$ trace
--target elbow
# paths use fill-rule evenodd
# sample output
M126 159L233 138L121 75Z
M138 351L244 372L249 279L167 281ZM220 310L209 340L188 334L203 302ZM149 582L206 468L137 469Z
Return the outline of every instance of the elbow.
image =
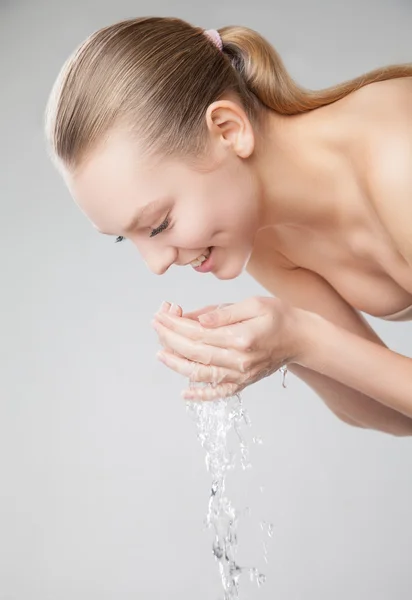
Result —
M398 412L394 412L394 414L381 425L383 427L375 428L395 437L408 437L412 436L412 419L408 416Z
M410 424L403 427L394 428L393 430L387 432L390 434L396 437L408 437L412 436L412 421Z

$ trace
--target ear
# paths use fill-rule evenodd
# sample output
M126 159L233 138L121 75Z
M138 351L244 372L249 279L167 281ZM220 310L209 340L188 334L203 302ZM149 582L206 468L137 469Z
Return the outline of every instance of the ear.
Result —
M240 158L246 158L250 157L254 150L255 140L253 129L249 119L242 107L233 101L225 100L220 100L211 104L208 108L206 115L207 127L213 137L217 137L227 147L231 147Z

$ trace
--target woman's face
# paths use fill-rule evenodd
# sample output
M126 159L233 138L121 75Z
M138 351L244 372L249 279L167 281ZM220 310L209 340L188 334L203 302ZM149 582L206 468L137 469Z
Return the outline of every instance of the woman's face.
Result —
M211 271L218 279L233 279L242 273L249 259L259 224L260 184L250 164L227 147L223 146L213 148L213 160L202 171L170 159L151 163L139 159L135 144L119 136L111 139L84 164L75 175L67 174L67 183L78 205L95 227L102 233L126 238L135 245L149 268L156 274L163 274L172 265L187 265L211 248L212 252L202 270Z

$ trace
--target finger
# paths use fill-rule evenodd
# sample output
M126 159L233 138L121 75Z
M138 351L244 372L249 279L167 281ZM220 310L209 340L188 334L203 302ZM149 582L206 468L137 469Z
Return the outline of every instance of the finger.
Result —
M254 297L245 300L241 302L227 305L209 312L207 314L199 316L199 322L206 327L210 328L219 327L232 324L236 324L244 321L258 317L262 312L266 303L270 299Z
M172 304L166 301L163 301L161 305L159 310L158 313L169 313L173 314L177 316L181 316L183 311L182 311L181 307L175 304ZM172 349L171 352L173 352Z
M169 309L168 314L177 315L175 316L181 317L183 313L182 309L179 305L173 304L172 304Z
M212 364L216 366L236 370L236 366L239 362L236 351L232 350L229 353L226 348L214 347L179 334L167 327L157 320L154 320L153 326L158 333L161 344L165 347L192 361L208 365ZM195 323L194 321L186 320L190 323Z
M168 312L170 310L171 304L169 302L163 301L158 311L159 312Z
M163 313L167 313L171 310L172 306L172 304L166 301L163 301L159 309L156 314Z
M193 362L164 350L158 353L157 355L160 361L176 372L188 378L193 382L216 383L237 382L240 376L238 372L227 369L219 368L212 365L205 365Z
M229 349L227 348L235 349L239 347L240 341L240 332L236 332L229 327L223 328L211 329L203 327L198 321L175 316L170 314L156 314L156 320L169 329L184 337L201 343L220 348Z
M183 314L183 317L197 320L200 315L206 314L217 309L219 309L230 305L230 303L223 303L225 304L213 305L209 305L200 309L193 311L188 312Z
M208 305L208 306L192 311L183 313L182 317L190 319L195 320L199 317L199 315L207 313L218 308L218 305Z
M239 386L234 383L223 383L216 386L211 386L185 389L182 393L182 397L187 400L211 401L214 400L228 398L234 396L239 390Z
M157 313L168 313L173 314L181 317L183 312L182 309L179 305L173 304L175 303L172 304L166 301L163 301Z

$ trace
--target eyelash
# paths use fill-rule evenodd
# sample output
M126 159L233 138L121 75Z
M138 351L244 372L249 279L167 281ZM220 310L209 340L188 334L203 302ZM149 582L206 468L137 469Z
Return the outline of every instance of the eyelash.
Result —
M157 235L168 228L170 223L169 217L166 217L166 218L160 226L152 230L149 237L153 237ZM117 236L115 240L115 243L123 242L126 238L123 236Z
M149 237L153 237L157 235L169 227L170 222L169 219L169 215L163 222L160 226L152 230Z

